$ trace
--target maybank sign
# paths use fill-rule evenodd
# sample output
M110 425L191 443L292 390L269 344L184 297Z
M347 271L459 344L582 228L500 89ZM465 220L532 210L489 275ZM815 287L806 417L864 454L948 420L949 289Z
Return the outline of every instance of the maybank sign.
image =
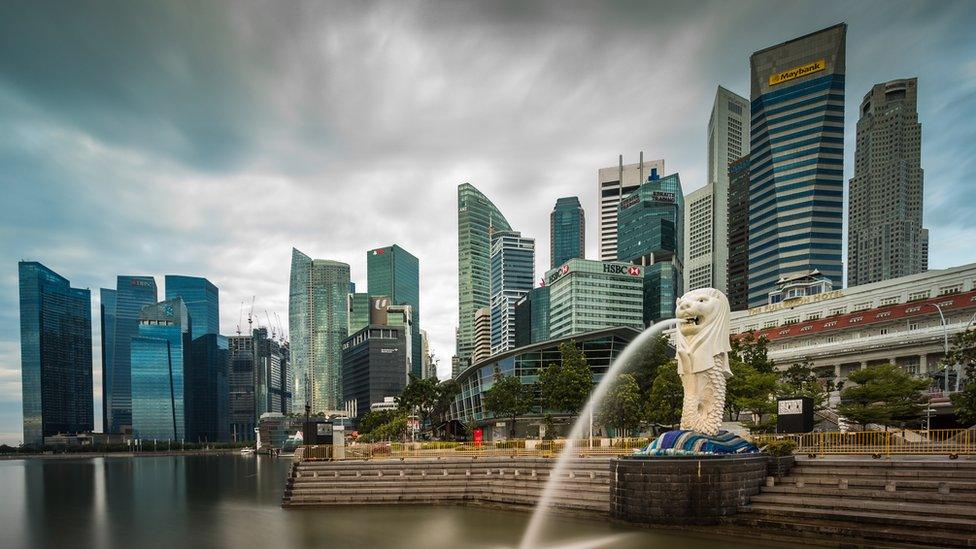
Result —
M817 61L804 65L779 72L769 76L768 82L770 87L779 84L804 76L821 71L826 70L826 63L825 58Z

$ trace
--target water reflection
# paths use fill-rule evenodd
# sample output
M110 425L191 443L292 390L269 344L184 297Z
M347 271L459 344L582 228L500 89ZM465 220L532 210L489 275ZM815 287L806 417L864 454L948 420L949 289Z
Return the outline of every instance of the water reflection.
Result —
M0 525L0 548L36 547L165 548L211 547L226 548L387 547L430 549L465 547L515 547L530 517L527 513L461 506L350 507L283 511L280 501L290 460L225 455L218 456L24 460L0 461ZM560 537L545 544L582 548L599 547L658 547L679 548L709 546L713 543L613 525L600 521L552 519Z

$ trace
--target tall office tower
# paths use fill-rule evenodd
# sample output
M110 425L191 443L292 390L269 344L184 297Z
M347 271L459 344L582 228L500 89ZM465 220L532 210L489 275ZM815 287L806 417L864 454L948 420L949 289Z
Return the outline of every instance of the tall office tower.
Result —
M834 287L842 287L843 157L846 25L842 23L756 52L751 57L751 143L749 215L749 307L767 304L769 293L780 278L817 270L831 280Z
M494 204L471 184L464 183L458 186L458 266L459 288L459 320L458 324L456 354L461 369L467 366L474 350L475 329L475 314L478 309L489 307L491 294L490 281L490 272L491 232L513 230L508 222Z
M255 414L257 406L256 385L257 376L254 340L253 334L232 336L228 337L228 366L230 435L233 442L253 441L257 418ZM304 413L304 409L299 409L295 413Z
M644 323L648 325L661 319L673 317L676 298L683 294L684 204L680 181L678 173L661 178L653 169L646 182L632 193L624 197L619 206L618 229L620 236L618 243L619 260L643 266L644 286Z
M474 338L474 348L471 357L471 364L475 364L487 358L491 355L491 314L489 308L484 307L479 309L475 313Z
M729 210L729 189L728 166L749 152L750 106L748 100L720 86L718 86L708 125L708 169L706 185L685 197L685 273L684 286L686 291L706 287L713 287L727 293L728 289L727 274L729 256L727 239Z
M348 293L349 305L349 326L348 333L353 334L369 324L369 293Z
M119 275L117 279L114 310L109 309L110 300L106 300L106 305L102 308L103 314L114 318L114 331L102 333L102 345L106 350L105 355L106 363L102 365L108 372L103 390L109 394L105 401L108 405L107 422L103 427L105 433L121 433L132 427L131 378L131 339L139 334L139 316L143 307L156 304L158 300L157 288L154 278L150 276L129 276ZM103 294L112 290L102 289ZM107 325L110 320L102 319Z
M492 244L490 254L491 296L490 300L491 324L491 354L496 354L515 347L515 303L532 289L534 274L535 242L533 238L522 237L518 231L495 231L492 236Z
M405 365L408 364L410 349L408 345L410 338L408 326L398 326L371 324L349 336L343 343L342 367L343 371L343 396L349 409L355 410L355 418L357 422L370 410L370 405L383 402L385 397L397 397L402 393L407 384ZM389 318L398 317L398 313L391 313Z
M558 266L573 258L585 258L585 214L577 196L558 198L550 217L550 269Z
M100 321L102 372L102 429L104 433L112 432L110 428L111 391L112 369L115 362L114 357L114 336L116 325L116 306L117 294L116 290L100 288Z
M515 348L549 340L549 289L546 285L532 289L516 303L515 312L515 325L516 339Z
M255 365L255 409L254 413L256 421L265 413L285 413L286 393L287 389L283 384L284 373L287 363L283 354L281 344L275 339L270 337L267 329L262 327L253 330Z
M928 230L923 228L923 171L921 165L921 125L918 120L917 105L917 78L895 80L874 85L861 102L856 141L854 176L850 181L848 233L848 287L920 273L928 269Z
M44 437L62 433L76 434L93 430L94 417L93 408L91 318L90 290L71 288L68 280L38 262L18 262L19 284L24 445L39 446L44 443Z
M618 166L602 168L598 170L598 193L600 210L599 245L600 261L616 261L618 256L617 249L617 216L621 199L636 190L654 169L659 173L664 173L664 160L643 161L643 152L640 152L640 163L624 165L622 154L619 158Z
M608 328L626 326L642 329L643 325L644 293L643 267L619 262L606 262L578 259L573 259L546 273L545 280L549 293L549 334L552 339Z
M191 355L185 369L185 390L186 440L194 442L225 442L230 440L229 427L230 423L228 364L228 337L216 334L203 334L191 342ZM191 312L191 328L193 324Z
M199 277L172 275L166 275L164 279L165 287L165 300L172 300L178 297L182 299L191 317L193 330L191 338L195 339L206 334L219 334L219 292L217 287L205 278Z
M748 279L749 253L748 246L749 224L749 174L750 156L747 155L729 165L728 172L729 188L727 241L728 245L727 294L730 304L731 310L736 311L748 309Z
M470 364L470 359L462 359L456 355L453 355L451 363L451 379L456 379L462 371L463 372Z
M438 378L436 368L436 364L431 353L428 333L424 330L419 330L421 335L422 375L423 379L432 379L437 381Z
M131 368L132 432L135 439L181 441L186 439L185 371L191 357L190 350L192 328L189 313L181 298L177 298L144 307L140 312L137 336L131 338Z
M420 333L420 307L419 260L414 256L396 244L390 246L374 249L367 252L367 276L368 292L370 296L387 296L393 305L407 305L411 307L412 321L411 344L413 375L421 377L422 363Z
M303 413L307 398L313 413L323 411L339 409L342 403L341 363L342 342L348 335L348 298L350 279L350 269L348 264L329 260L315 260L293 248L290 282L289 317L289 330L291 341L292 362L295 372L296 389L293 394L293 408Z
M412 307L408 305L391 305L387 308L385 325L399 327L406 337L405 347L406 351L405 356L406 356L405 367L401 370L406 384L408 383L411 375L420 377L421 369L415 366L413 361L414 355L420 353L414 353L413 343L415 339L420 340L414 337L415 328L413 322Z

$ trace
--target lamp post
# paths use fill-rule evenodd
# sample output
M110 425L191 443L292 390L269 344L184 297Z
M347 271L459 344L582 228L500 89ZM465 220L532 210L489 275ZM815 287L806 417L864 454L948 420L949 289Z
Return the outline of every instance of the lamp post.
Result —
M949 370L948 359L949 352L948 347L948 329L945 317L941 308L938 304L933 303L929 304L938 310L941 320L941 324L943 328L944 342L943 340L944 354L943 362L945 370L944 379L944 391L947 395L949 392L949 378L948 374Z

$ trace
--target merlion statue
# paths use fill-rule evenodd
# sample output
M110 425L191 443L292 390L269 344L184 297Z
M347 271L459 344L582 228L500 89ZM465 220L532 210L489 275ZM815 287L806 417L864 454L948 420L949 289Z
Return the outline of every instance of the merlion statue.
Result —
M679 322L676 337L676 352L678 372L684 389L684 396L680 428L711 436L718 435L723 418L726 392L726 380L733 375L729 366L730 338L730 307L727 298L721 291L710 288L691 290L676 301L676 316Z

